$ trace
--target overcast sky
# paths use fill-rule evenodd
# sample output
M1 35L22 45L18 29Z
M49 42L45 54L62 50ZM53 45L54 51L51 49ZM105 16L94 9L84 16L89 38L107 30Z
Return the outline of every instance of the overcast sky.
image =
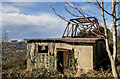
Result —
M4 35L5 32L8 32L8 38L11 39L21 39L38 38L61 38L67 23L57 16L55 15L53 11L50 7L50 5L55 8L56 12L67 18L67 19L76 18L72 16L65 11L64 7L67 7L70 11L75 13L78 14L77 12L70 8L65 4L62 2L3 2L2 5L2 34ZM101 17L99 15L100 14L100 10L93 5L88 3L83 2L79 2L80 5L78 6L80 7L85 11L89 11L97 13L98 15L97 15L90 13L86 12L91 16L94 16L98 18L100 21ZM106 5L105 7L107 8L110 13L111 11L111 4L107 3L105 3ZM111 25L111 19L108 18L108 25L112 26Z

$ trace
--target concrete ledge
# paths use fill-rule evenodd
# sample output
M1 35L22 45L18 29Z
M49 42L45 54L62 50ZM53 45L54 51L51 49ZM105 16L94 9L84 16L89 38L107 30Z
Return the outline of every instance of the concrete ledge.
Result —
M103 40L105 39L97 38L42 38L40 39L25 39L23 40L28 42L33 41L33 42L40 41L46 41L44 42L50 41L57 42L61 41L66 42L88 42L86 43L90 42L88 43L94 43L94 42L99 40Z

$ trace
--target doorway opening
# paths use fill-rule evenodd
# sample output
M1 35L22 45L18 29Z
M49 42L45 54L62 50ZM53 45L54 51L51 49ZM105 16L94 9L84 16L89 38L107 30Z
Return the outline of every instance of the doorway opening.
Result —
M68 68L72 67L72 60L71 62L72 56L72 51L67 49L57 49L57 70L61 72L61 73L65 73L63 72Z

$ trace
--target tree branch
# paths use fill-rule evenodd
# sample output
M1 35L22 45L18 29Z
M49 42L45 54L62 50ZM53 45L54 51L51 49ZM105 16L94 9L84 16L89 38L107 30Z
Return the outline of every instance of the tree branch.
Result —
M83 14L84 14L90 17L90 15L85 12L80 8L79 8Z
M120 20L120 18L116 18L116 21Z
M96 4L96 6L97 4L100 9L104 9L102 10L104 11L108 14L115 17L114 15L108 12L108 11L101 7L100 2L99 4L97 0Z
M103 11L104 11L109 15L114 16L112 17L117 18L112 14L108 12L108 11L101 7L100 2L99 4L98 0L95 1L97 2L87 2L90 3L95 4L99 9L103 9Z
M87 12L97 15L101 16L101 14L98 14L94 12L88 11Z
M73 5L69 4L71 3L65 2L65 4L66 4L72 8L77 10L87 21L92 22L87 18L86 17L78 8L77 8L75 4Z
M119 0L115 2L115 7L119 2Z
M69 22L69 21L64 18L64 17L59 14L56 13L55 9L51 6L50 5L51 8L57 16L64 20L64 21Z
M83 16L79 16L73 13L71 13L65 6L65 10L71 15L77 17L81 17Z

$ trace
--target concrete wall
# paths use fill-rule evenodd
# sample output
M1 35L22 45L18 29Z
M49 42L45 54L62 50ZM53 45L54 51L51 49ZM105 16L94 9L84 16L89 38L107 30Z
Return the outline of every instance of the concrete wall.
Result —
M27 46L27 57L28 55L27 66L28 70L32 70L34 68L39 68L44 66L48 68L49 68L50 64L50 58L54 57L52 58L56 57L57 53L57 48L67 49L71 50L74 49L74 55L76 59L77 57L77 64L78 62L77 68L80 69L88 70L89 69L93 69L94 65L93 67L93 61L94 63L93 58L94 58L93 56L95 45L93 44L88 44L90 45L87 44L77 45L65 43L61 43L45 42L30 42L32 43L28 43ZM48 46L48 53L45 54L38 53L38 45ZM57 66L56 62L57 64L57 62L55 59L53 65L55 69ZM43 64L41 59L43 59L42 57L44 55L44 62ZM54 54L54 56L50 56L50 54ZM98 53L100 53L99 51ZM98 56L97 58L99 58Z

